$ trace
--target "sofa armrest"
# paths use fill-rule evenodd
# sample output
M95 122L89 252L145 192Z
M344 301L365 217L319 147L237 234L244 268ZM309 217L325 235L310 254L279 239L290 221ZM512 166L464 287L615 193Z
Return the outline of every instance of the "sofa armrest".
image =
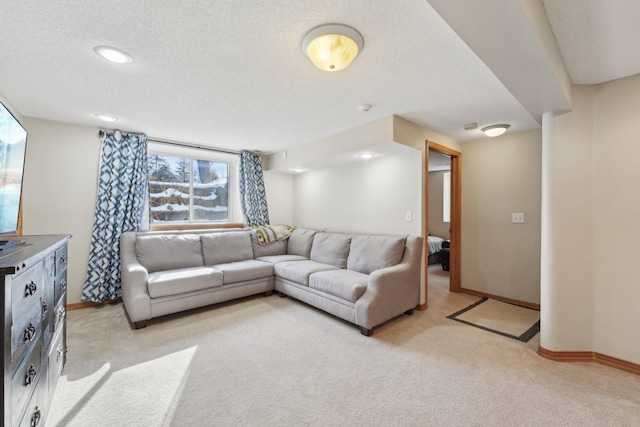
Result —
M370 274L367 288L364 294L355 302L355 323L359 326L370 329L419 305L421 276L422 237L408 237L401 262L394 266L376 270Z
M122 234L120 239L121 275L122 298L127 312L132 322L147 320L151 318L151 304L147 286L148 274L147 269L138 262L135 251L135 232L127 232Z

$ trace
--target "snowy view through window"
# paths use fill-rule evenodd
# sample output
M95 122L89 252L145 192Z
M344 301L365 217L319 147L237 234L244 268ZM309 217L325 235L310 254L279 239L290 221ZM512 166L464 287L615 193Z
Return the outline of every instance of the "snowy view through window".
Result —
M197 222L214 221L228 221L228 183L229 167L227 163L173 156L151 154L148 159L149 177L149 190L151 222L156 224L163 223L199 221Z

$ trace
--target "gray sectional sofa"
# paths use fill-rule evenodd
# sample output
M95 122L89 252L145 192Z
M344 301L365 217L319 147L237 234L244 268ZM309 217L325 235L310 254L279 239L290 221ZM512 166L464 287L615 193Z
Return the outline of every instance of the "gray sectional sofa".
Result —
M295 228L288 239L260 244L254 230L232 229L215 231L153 232L125 232L121 237L122 295L126 311L136 328L144 327L149 319L185 310L262 293L269 295L275 290L281 296L290 296L359 326L363 334L369 336L374 327L404 313L411 314L419 302L421 261L423 237L359 235Z

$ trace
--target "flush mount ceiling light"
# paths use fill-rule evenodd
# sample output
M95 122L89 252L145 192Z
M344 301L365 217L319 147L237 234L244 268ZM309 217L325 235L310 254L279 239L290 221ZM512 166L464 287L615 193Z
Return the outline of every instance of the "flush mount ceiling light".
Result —
M95 53L107 60L113 63L120 64L129 64L133 62L132 56L121 50L112 47L106 46L98 46L94 48Z
M370 159L374 157L376 155L372 153L360 153L362 154L358 154L358 158L359 157L363 159Z
M305 170L304 168L298 167L294 167L292 170L297 173L304 172Z
M348 66L364 48L364 41L362 35L356 30L351 27L340 24L330 24L317 27L313 29L304 37L302 45L302 50L315 66L324 71L332 72L342 70Z
M106 122L114 122L118 120L118 118L114 116L106 114L95 114L95 117Z
M490 137L495 137L503 134L507 131L506 130L511 126L507 124L497 124L499 125L494 125L485 127L481 129L481 131Z

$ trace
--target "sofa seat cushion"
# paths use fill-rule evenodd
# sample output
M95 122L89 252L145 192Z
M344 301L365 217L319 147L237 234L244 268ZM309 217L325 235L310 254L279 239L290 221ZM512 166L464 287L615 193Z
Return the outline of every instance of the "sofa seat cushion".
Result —
M140 235L136 236L135 249L137 258L140 264L144 266L150 273L161 271L180 269L184 268L204 266L200 241L200 237L196 235Z
M281 262L292 261L302 261L308 259L304 257L299 255L291 255L283 254L285 255L280 255L262 256L256 259L258 260L271 263L272 264L276 264Z
M303 260L299 261L291 261L281 262L274 265L276 275L284 279L286 279L302 285L308 286L309 282L309 276L314 273L322 271L337 270L337 268L333 266L316 262L309 260Z
M351 240L351 236L337 233L323 233L315 234L309 258L314 261L335 266L343 269L347 267L347 262Z
M155 298L186 293L211 288L223 286L223 273L208 267L193 267L189 268L161 271L149 274L147 284L150 297Z
M261 261L253 260L247 260L230 263L212 265L211 267L223 273L223 284L229 284L252 280L273 276L274 273L273 264Z
M347 261L347 269L367 274L379 269L396 265L401 261L404 251L406 237L400 236L353 236Z
M216 232L208 234L202 234L200 237L202 244L202 251L204 259L204 265L211 266L239 261L250 260L254 259L250 233L249 231L234 231L232 232Z
M363 294L367 287L369 275L349 270L334 270L332 271L324 271L311 274L309 281L309 287L317 290L337 297L355 303Z

